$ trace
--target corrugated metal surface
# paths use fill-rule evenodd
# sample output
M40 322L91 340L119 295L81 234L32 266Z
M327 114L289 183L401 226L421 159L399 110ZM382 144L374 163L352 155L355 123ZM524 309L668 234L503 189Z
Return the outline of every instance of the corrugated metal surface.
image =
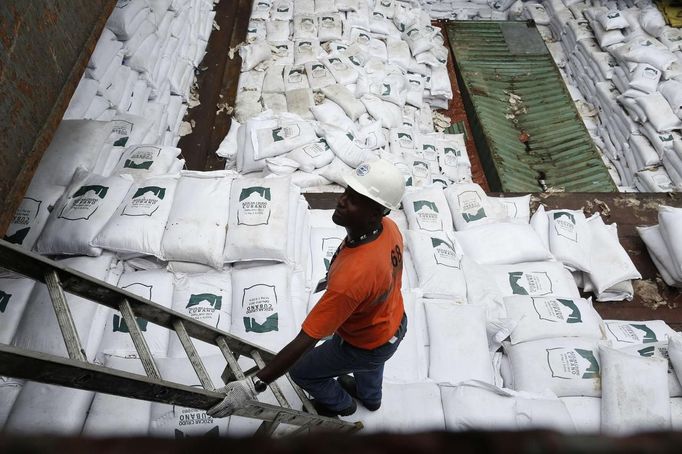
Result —
M560 187L568 191L595 192L609 192L617 190L574 106L558 71L539 34L532 24L521 22L473 21L457 21L447 24L448 38L454 54L460 86L483 167L492 190L510 192L536 191L542 189L539 180L544 180L547 187Z
M4 233L31 180L36 167L60 120L79 81L105 23L115 4L116 0L0 0L0 201L0 237Z

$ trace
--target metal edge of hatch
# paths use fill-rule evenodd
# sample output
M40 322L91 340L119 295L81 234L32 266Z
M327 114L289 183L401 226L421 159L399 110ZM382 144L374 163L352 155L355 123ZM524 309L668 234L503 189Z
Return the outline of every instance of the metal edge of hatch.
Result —
M448 38L455 60L457 78L483 167L492 190L498 192L535 192L548 188L561 188L569 192L616 192L617 188L585 127L556 66L533 22L489 21L448 21L447 26Z

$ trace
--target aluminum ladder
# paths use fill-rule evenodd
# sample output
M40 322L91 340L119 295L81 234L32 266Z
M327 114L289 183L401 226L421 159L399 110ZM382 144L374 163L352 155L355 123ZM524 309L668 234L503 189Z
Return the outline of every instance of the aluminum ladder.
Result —
M132 398L206 410L223 400L224 394L217 391L191 340L196 339L218 346L226 361L226 369L222 376L225 383L254 375L273 357L274 353L138 296L64 266L59 263L23 249L4 240L0 240L0 267L46 284L66 347L69 358L24 350L0 343L0 375ZM145 372L146 376L88 363L66 299L65 291L119 311L127 327ZM305 411L292 409L275 380L269 386L280 406L252 400L243 408L236 411L234 415L263 420L256 435L272 435L280 424L298 426L289 435L320 429L352 433L363 428L361 422L350 422L318 415L310 401L287 374L293 388L303 404ZM163 380L137 322L136 316L175 331L204 389ZM243 371L237 361L240 354L250 358L257 364L251 370Z

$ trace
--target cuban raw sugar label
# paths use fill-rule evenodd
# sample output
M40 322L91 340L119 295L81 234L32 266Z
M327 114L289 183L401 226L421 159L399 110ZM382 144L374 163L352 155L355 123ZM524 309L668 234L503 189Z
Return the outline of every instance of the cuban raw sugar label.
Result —
M451 147L444 147L444 155L443 153L444 161L444 165L448 167L456 167L462 155L461 151Z
M28 197L25 197L19 207L16 211L4 239L11 243L21 245L30 231L31 225L37 217L42 204L42 201Z
M288 83L292 84L296 84L301 82L303 80L304 74L304 70L300 67L294 67L288 72L287 79Z
M532 298L534 308L540 319L552 322L564 322L569 324L578 323L582 323L582 318L581 313L575 302L570 299L555 298L551 299L544 299Z
M161 148L153 146L139 146L126 158L124 163L123 168L136 169L149 170L152 166L155 159L161 154Z
M186 306L186 311L189 316L198 321L217 327L220 320L220 314L222 306L222 296L209 293L202 293L198 294L191 294Z
M410 150L414 148L414 144L412 136L408 133L402 132L398 132L397 135L397 140L399 144L402 148L406 148L410 149ZM385 83L384 86L388 86Z
M544 296L552 293L553 287L552 282L547 272L531 272L518 271L516 272L508 272L509 284L514 295Z
M332 16L322 16L320 22L321 27L324 28L331 29L335 27L336 25L336 21L334 17Z
M59 213L58 218L70 220L87 220L95 213L106 196L109 188L101 185L84 185L74 192L74 194L68 199L66 204Z
M309 17L305 17L301 19L300 23L302 31L308 32L312 32L311 33L315 31L315 26L314 19Z
M435 145L433 144L423 144L422 147L422 154L424 158L425 159L429 161L437 161L437 150Z
M437 264L452 268L461 269L461 257L457 252L453 244L441 239L432 237L431 240L435 260Z
M155 186L145 186L137 189L133 196L125 206L121 213L121 216L152 216L158 209L166 194L166 188Z
M487 216L479 193L475 191L464 191L458 195L458 202L463 218L467 223L486 218Z
M516 219L518 212L518 208L516 204L512 202L501 200L501 201L504 206L506 210L507 216L512 219Z
M562 211L553 213L554 226L556 231L557 235L568 239L574 242L578 241L575 215L573 213Z
M645 324L643 323L635 323L627 324L609 322L605 323L608 329L619 342L623 342L637 344L650 343L659 341L654 331Z
M413 202L413 206L419 228L426 231L443 231L443 223L437 206L435 202L427 200L418 200Z
M110 141L113 142L113 146L117 146L121 147L125 147L133 130L134 126L133 122L117 119L111 120L112 129L111 133L109 137Z
M274 52L276 56L281 57L286 57L289 53L289 45L287 44L278 44L274 46Z
M264 284L258 284L244 289L242 301L243 320L246 332L262 333L278 331L277 295L275 286Z
M412 166L412 173L414 177L420 179L424 179L428 178L430 172L429 167L427 162L418 160L414 160Z
M308 144L304 145L302 148L305 153L312 158L317 158L322 155L322 153L329 149L328 143L324 140L320 140L319 142L315 142Z
M271 201L272 197L270 188L258 186L243 188L240 193L237 214L238 225L256 226L261 225L268 225L271 213Z
M325 78L329 76L327 68L322 64L320 63L315 63L311 65L312 75L313 79L321 79Z
M553 376L551 377L565 379L594 379L599 377L600 372L599 363L593 351L585 349L560 347L556 348L547 349L547 362Z
M336 57L331 57L333 58L329 58L329 62L334 69L341 72L342 71L347 71L349 68L340 58Z
M332 237L322 238L322 248L324 265L328 272L331 265L331 261L336 251L343 240L342 238Z

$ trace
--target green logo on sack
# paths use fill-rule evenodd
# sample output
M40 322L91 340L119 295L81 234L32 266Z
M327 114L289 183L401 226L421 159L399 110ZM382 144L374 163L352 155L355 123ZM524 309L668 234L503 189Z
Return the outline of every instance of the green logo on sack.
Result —
M561 211L553 213L554 224L557 235L564 237L574 242L578 242L576 223L576 219L574 214L566 211Z
M600 370L598 362L592 350L576 348L557 347L546 350L547 354L547 362L553 378L566 379L594 379L599 377Z
M152 216L159 208L159 202L165 198L166 192L166 188L155 186L145 186L137 189L131 199L125 206L121 213L121 216Z
M178 429L174 429L175 440L181 439L194 438L203 437L216 438L220 435L218 426L217 425L203 434L193 435L186 434ZM206 415L206 418L212 420L209 416Z
M654 331L650 329L647 325L643 324L630 324L630 326L643 332L643 335L641 339L643 343L647 343L658 342L657 336Z
M258 186L242 188L240 195L237 216L238 225L246 225L250 226L267 225L269 222L271 211L271 189L266 187Z
M264 284L258 284L244 289L242 300L243 321L246 332L263 333L275 331L279 330L278 322L277 301L277 295L275 286Z
M25 197L16 211L6 235L4 236L4 240L14 244L22 245L31 229L31 224L37 217L40 211L42 205L42 201L29 197Z
M143 196L148 193L152 194L155 197L162 200L165 196L166 189L161 187L155 186L148 186L146 187L142 187L136 190L135 194L133 196L134 199L139 198Z
M438 231L442 230L442 222L437 205L432 201L424 200L413 201L413 206L419 228L426 231Z
M383 89L382 92L382 96L387 96L391 94L391 88L390 84L382 84Z
M68 199L67 203L62 209L57 217L69 220L88 220L97 210L101 201L106 197L109 188L101 185L86 185L81 187Z
M461 269L461 256L456 252L454 244L442 239L431 237L432 246L434 253L434 258L437 264L452 268Z
M577 347L575 350L580 356L589 361L590 365L583 374L581 378L586 379L590 379L599 377L599 364L592 350L578 349Z
M274 142L276 142L284 140L284 137L281 136L282 129L281 127L277 127L272 130L272 137Z
M449 147L445 147L444 149L444 153L447 154L451 154L457 157L461 157L461 151L454 148Z
M458 200L463 219L467 223L486 218L487 216L479 195L476 191L465 191L458 195Z
M534 308L540 319L552 322L564 322L569 324L582 323L581 312L573 300L556 298L557 299L532 298Z
M201 294L191 294L191 295L186 306L187 310L192 307L201 305L203 303L207 303L211 307L216 310L220 310L222 305L222 296L217 295L208 293L203 293Z
M113 332L130 333L129 329L125 321L120 315L114 314L113 317ZM137 317L136 322L138 326L141 331L146 332L148 323L148 321L144 319Z
M126 159L124 163L124 168L136 169L149 170L153 164L155 162L153 161L146 161L139 163L134 162L133 160L127 159Z
M12 296L12 294L7 293L1 290L0 291L0 313L6 312L5 311Z
M637 350L640 356L645 357L653 357L655 353L655 348L654 346L650 346Z
M552 293L552 282L547 272L531 272L517 271L508 273L510 287L514 295L544 296Z
M351 61L351 62L357 66L362 66L362 62L354 55L352 55L347 58Z
M415 213L419 211L423 208L427 208L431 210L436 213L440 212L439 211L435 202L426 200L422 200L418 201L414 201L413 204Z

